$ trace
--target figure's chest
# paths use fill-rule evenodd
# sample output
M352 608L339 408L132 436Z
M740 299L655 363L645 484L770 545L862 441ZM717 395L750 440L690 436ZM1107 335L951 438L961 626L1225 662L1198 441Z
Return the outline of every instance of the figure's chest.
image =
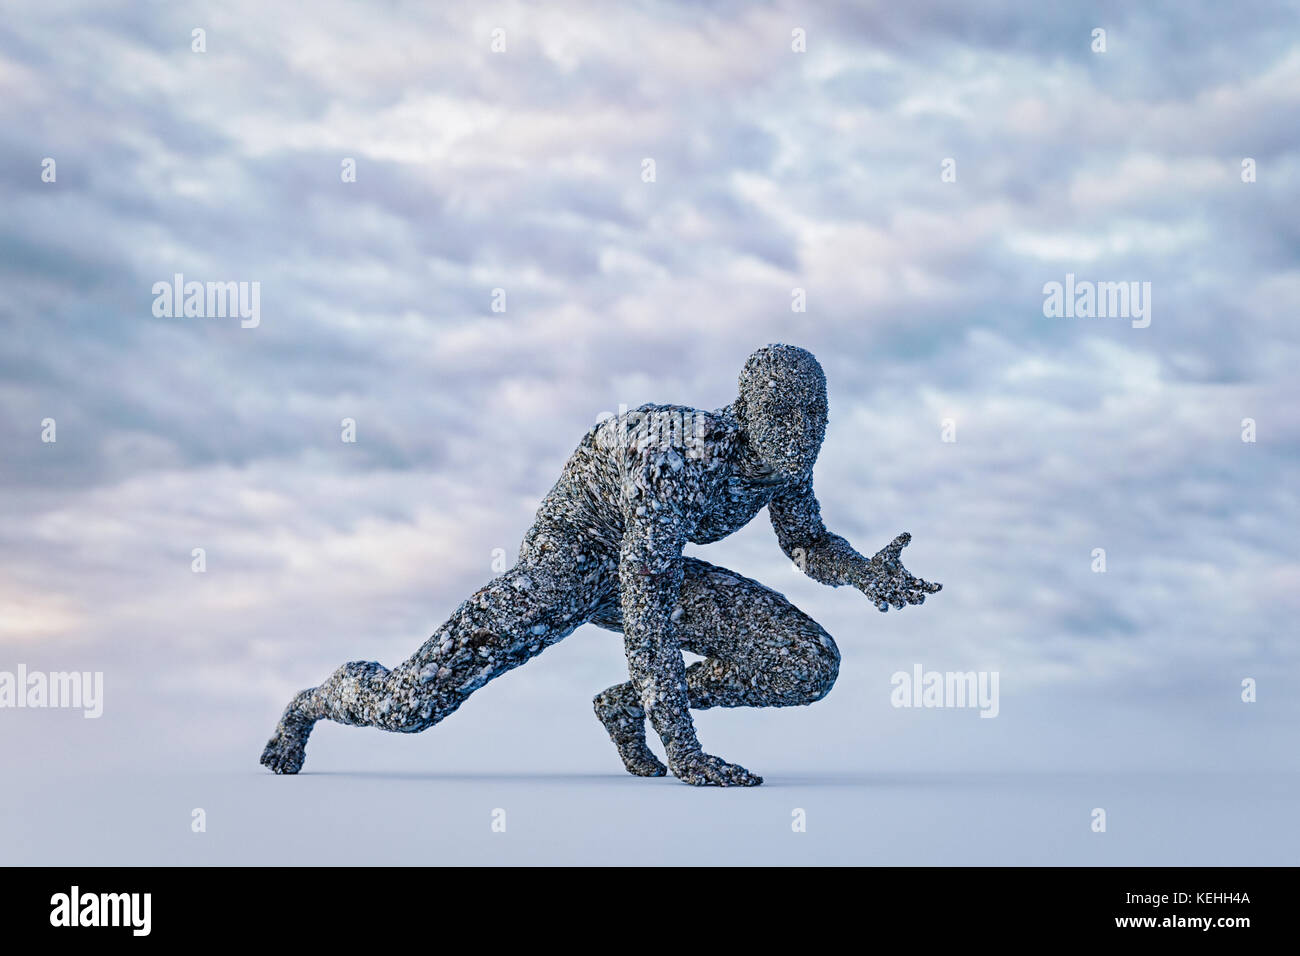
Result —
M731 477L724 482L715 496L711 507L696 524L691 540L695 543L710 543L721 539L747 525L772 498L777 489L770 485L757 485L743 478Z

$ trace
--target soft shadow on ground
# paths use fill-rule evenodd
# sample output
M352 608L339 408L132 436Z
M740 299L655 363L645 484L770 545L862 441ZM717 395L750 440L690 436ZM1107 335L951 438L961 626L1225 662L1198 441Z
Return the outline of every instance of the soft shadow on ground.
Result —
M508 782L532 784L542 783L559 784L603 784L641 780L624 773L484 772L394 771L303 771L295 776L306 778L311 777L333 777L363 780L372 779L470 783L495 783Z

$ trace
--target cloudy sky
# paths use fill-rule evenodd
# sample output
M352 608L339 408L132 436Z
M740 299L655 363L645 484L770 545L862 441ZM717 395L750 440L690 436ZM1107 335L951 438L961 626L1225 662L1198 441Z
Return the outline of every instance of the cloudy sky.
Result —
M830 379L831 423L816 480L827 524L869 553L910 530L909 568L946 586L926 607L880 616L861 595L800 580L780 553L765 519L700 555L776 586L835 635L846 661L833 695L801 711L702 715L705 746L766 773L810 762L828 766L1297 768L1298 468L1300 17L1286 4L1012 4L527 4L315 3L307 17L264 2L101 4L22 1L0 28L0 669L103 670L105 716L0 712L4 756L40 775L155 761L259 770L255 760L287 697L351 659L399 663L514 549L568 454L599 413L654 400L716 409L730 400L746 354L776 340L817 353ZM335 727L319 732L308 758L356 768L406 760L503 769L527 764L617 770L590 710L590 695L626 677L618 637L590 627L480 693L453 719L415 740ZM997 669L1003 701L997 721L891 710L889 675L918 663L933 670ZM155 316L153 286L179 272L189 280L260 283L260 320ZM1043 286L1081 280L1151 283L1149 328L1122 318L1046 318ZM1240 701L1242 679L1258 681L1259 703ZM191 572L192 549L206 549L206 573ZM356 420L357 442L341 441L342 419Z

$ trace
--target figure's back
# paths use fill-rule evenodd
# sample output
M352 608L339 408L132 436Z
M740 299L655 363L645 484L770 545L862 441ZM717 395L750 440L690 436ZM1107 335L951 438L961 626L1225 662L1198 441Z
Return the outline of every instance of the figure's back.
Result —
M687 406L647 404L621 414L603 419L586 433L566 463L561 476L543 500L536 517L538 525L551 526L560 523L582 530L616 551L624 530L624 503L645 491L658 475L670 476L673 500L669 502L691 526L706 515L717 502L719 486L731 472L732 459L740 431L738 423L723 412L698 410Z

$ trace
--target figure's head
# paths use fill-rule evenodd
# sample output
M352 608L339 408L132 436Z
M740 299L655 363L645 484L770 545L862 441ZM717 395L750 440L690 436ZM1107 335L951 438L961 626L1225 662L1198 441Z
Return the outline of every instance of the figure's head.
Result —
M826 381L822 368L810 352L794 346L773 344L754 352L746 362L739 379L739 396L736 409L751 446L763 461L781 475L794 477L809 471L815 462L825 434L828 412Z

